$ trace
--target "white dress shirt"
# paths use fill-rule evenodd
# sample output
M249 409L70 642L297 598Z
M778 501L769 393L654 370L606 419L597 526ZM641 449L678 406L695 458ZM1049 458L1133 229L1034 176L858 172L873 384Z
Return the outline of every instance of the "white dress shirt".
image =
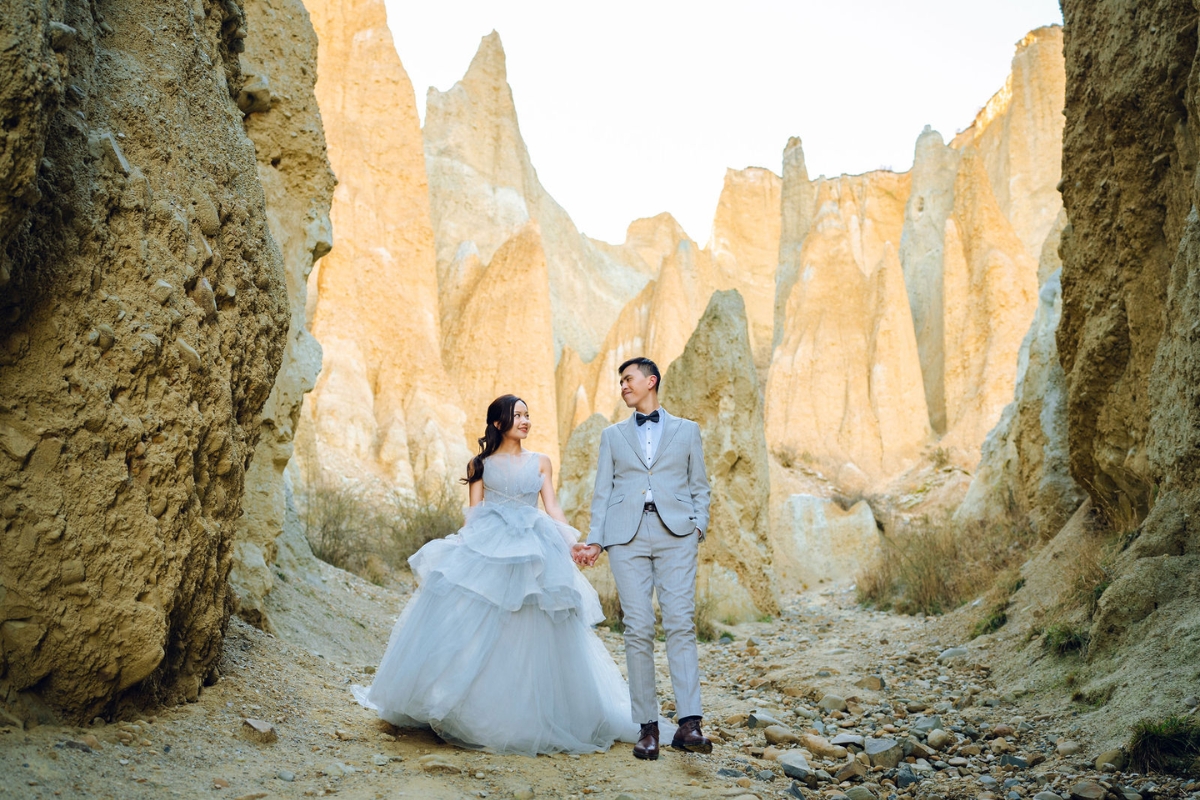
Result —
M648 464L652 462L661 438L663 427L662 412L660 411L659 420L655 422L648 420L637 428L638 435L643 445L645 457ZM653 502L653 491L647 486L645 502Z

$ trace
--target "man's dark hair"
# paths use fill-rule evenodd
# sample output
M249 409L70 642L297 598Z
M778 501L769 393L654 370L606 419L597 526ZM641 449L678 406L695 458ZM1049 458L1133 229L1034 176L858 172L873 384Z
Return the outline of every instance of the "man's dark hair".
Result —
M618 374L623 374L626 368L632 365L637 366L639 370L644 376L649 377L653 376L656 380L653 391L657 392L661 387L662 380L660 372L655 362L645 357L636 357L627 360L620 365L618 369Z

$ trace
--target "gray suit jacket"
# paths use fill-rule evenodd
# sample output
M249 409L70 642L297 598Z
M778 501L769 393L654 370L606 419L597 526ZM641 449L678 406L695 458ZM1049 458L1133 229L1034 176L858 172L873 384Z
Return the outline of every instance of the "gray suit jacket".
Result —
M596 481L591 509L591 524L587 542L606 548L631 541L640 525L647 488L651 489L659 517L672 534L683 537L697 530L708 531L710 491L704 466L700 429L694 421L675 417L661 409L663 429L653 462L646 462L634 417L608 427L602 432Z

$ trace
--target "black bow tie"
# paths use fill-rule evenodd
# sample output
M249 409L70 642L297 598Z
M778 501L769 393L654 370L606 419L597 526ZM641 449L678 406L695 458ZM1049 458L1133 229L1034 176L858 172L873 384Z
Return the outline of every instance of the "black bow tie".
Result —
M647 415L639 413L636 414L636 423L639 427L645 424L647 421L655 423L659 423L660 416L659 411L656 410Z

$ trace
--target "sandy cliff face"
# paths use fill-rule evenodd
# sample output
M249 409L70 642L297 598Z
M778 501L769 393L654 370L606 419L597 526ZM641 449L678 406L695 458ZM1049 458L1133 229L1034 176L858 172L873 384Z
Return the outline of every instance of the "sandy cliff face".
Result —
M1192 179L1197 160L1197 96L1192 76L1197 64L1195 9L1191 3L1163 0L1131 9L1114 2L1087 3L1070 0L1063 5L1066 24L1067 106L1063 166L1063 199L1070 223L1061 235L1063 312L1056 340L1065 373L1070 472L1102 508L1147 515L1119 566L1123 575L1103 594L1092 630L1093 651L1102 654L1132 632L1140 639L1157 631L1181 642L1195 626L1196 571L1200 562L1200 540L1194 520L1200 509L1200 492L1196 485L1200 436L1200 370L1196 334L1200 310L1200 223L1195 210L1200 197Z
M782 179L769 170L754 167L741 170L727 170L714 219L710 249L715 268L717 288L738 290L745 302L755 366L764 378L769 367L773 343L775 286L780 244Z
M1058 26L1048 26L1031 31L1018 45L1005 86L989 100L970 127L954 139L952 146L959 148L972 146L979 151L1000 210L1009 221L1030 257L1037 259L1063 203L1056 187L1060 177L1064 122L1065 78L1063 55L1063 29Z
M288 334L279 373L263 411L262 434L245 478L244 515L239 521L231 581L239 597L239 614L261 626L269 626L263 611L263 599L275 582L269 565L275 561L276 539L285 526L291 494L283 476L290 458L304 394L313 388L321 366L321 348L306 326L307 282L315 261L330 251L332 238L329 210L335 181L326 157L323 130L314 90L317 73L317 39L301 0L251 0L245 7L250 35L242 61L246 83L237 100L244 113L246 129L255 146L259 179L264 189L269 227L283 257L290 314Z
M329 158L338 179L331 215L337 246L314 272L317 298L310 325L325 354L317 386L305 399L297 445L298 472L308 481L345 477L384 488L431 488L460 475L469 456L457 391L442 366L436 266L421 134L411 85L395 52L381 0L356 0L350 3L309 0L307 6L320 44L321 72L315 88L326 130Z
M645 355L655 360L664 372L682 352L719 281L710 251L698 247L668 213L653 218L636 221L630 225L625 242L619 246L609 246L615 256L628 263L636 261L653 264L655 277L625 306L609 331L595 358L585 364L572 349L565 350L557 369L559 413L562 441L566 442L571 426L595 412L615 421L625 418L629 412L620 398L618 367L628 358Z
M473 249L482 263L488 263L502 245L532 220L539 226L548 269L556 355L565 347L570 347L590 362L621 309L648 281L644 268L613 259L609 248L599 247L580 234L566 212L542 188L520 133L511 91L507 83L504 50L495 31L484 38L463 79L445 92L429 90L424 136L439 276L444 295L465 298L458 270L453 265Z
M822 462L834 475L844 468L875 478L898 471L915 460L931 436L916 341L901 267L895 248L900 241L910 176L878 172L816 182L816 211L798 258L800 268L786 307L783 338L775 352L766 390L767 438L771 445Z
M7 243L0 331L0 523L8 546L1 555L0 694L25 714L41 700L75 718L89 718L130 697L191 698L213 672L233 600L226 585L247 464L258 438L260 417L280 363L289 325L284 263L270 233L253 150L233 97L241 82L237 62L247 25L237 5L209 2L158 7L114 1L99 7L8 3L2 19L20 24L25 43L0 55L0 73L28 78L3 90L16 124L6 131L4 224L16 233ZM56 104L53 89L58 75L72 86ZM36 155L37 192L30 190L29 156ZM23 210L23 219L11 229L13 209Z
M1022 344L1018 359L1015 396L983 443L981 458L966 496L955 514L959 520L1003 519L1009 502L1026 511L1039 535L1049 537L1063 526L1084 498L1083 492L1070 476L1068 468L1065 383L1054 337L1061 317L1061 285L1056 272L1042 286L1035 318Z
M947 431L941 442L964 467L971 468L979 459L979 447L1012 397L1021 343L1033 317L1037 302L1037 262L1030 257L996 202L978 153L969 149L961 155L954 187L954 210L945 227L942 300L943 352L943 391Z
M715 293L683 352L663 377L662 404L672 413L697 422L701 429L705 464L712 493L709 530L700 548L701 588L705 586L728 607L717 609L717 616L749 617L758 613L776 614L780 605L771 562L769 535L769 475L759 387L753 362L744 303L734 290Z

